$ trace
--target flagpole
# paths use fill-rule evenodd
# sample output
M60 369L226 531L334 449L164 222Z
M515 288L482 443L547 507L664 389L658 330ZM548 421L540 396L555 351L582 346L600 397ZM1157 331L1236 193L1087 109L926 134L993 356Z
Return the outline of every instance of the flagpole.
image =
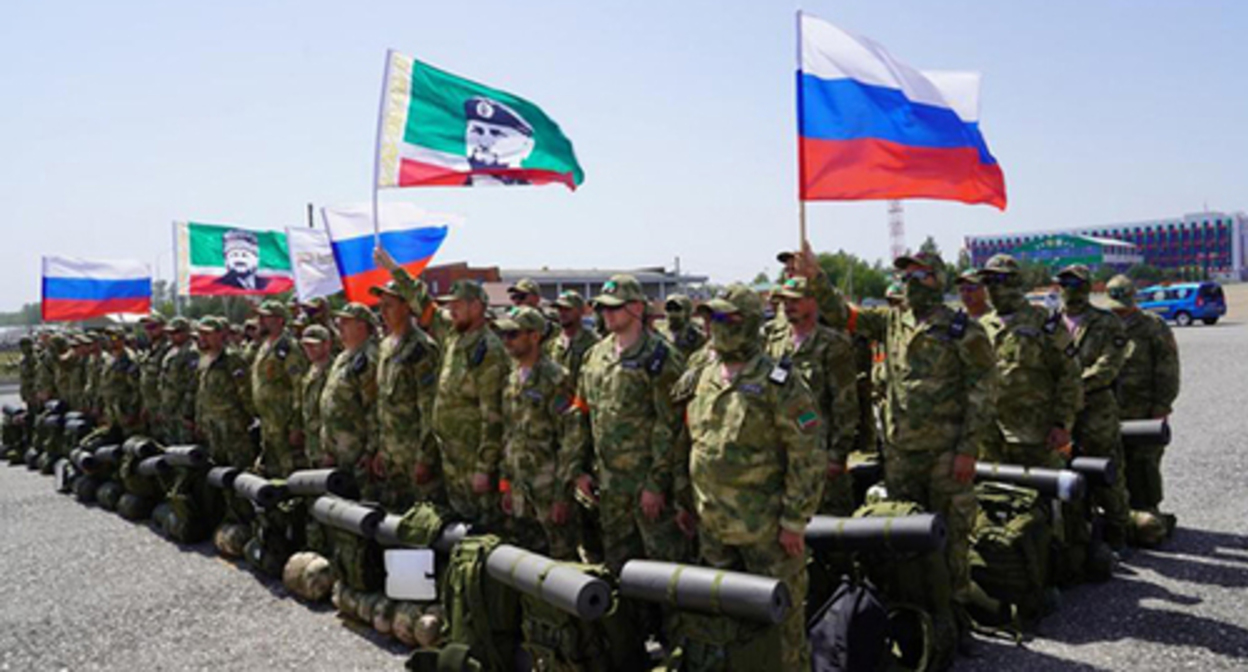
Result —
M379 101L379 108L375 144L374 169L372 184L372 215L374 227L374 247L380 247L380 237L378 197L381 165L381 144L385 115L387 94L393 51L387 48L385 67L383 73L383 79Z
M172 235L172 255L173 259L172 264L173 276L171 282L171 286L173 290L173 300L176 316L182 316L182 308L178 280L179 276L178 251L178 230L177 221L171 223Z
M799 8L796 12L796 64L795 79L797 106L797 120L798 132L797 141L798 167L799 235L799 242L798 251L805 250L807 239L806 202L802 195L805 185L805 160L801 135L803 124L803 110L804 104L802 83L800 78L802 69L802 12Z

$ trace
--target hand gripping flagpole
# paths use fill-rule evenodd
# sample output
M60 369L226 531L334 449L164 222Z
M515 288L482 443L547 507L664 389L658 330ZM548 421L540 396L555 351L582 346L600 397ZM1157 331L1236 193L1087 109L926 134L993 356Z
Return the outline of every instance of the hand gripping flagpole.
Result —
M374 230L374 247L380 247L380 238L378 193L381 174L381 157L383 129L385 120L387 97L393 50L387 49L380 96L377 128L376 132L374 170L372 182L372 197L371 201Z

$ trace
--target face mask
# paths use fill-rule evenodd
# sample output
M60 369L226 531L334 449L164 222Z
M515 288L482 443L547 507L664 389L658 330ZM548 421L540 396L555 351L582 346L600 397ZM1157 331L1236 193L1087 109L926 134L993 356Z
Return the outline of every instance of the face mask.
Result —
M687 323L687 321L683 313L672 312L668 314L667 321L672 331L678 331L684 328Z
M722 361L730 363L738 363L747 361L756 351L758 338L757 329L751 329L752 320L744 320L736 324L731 324L724 322L711 322L711 345Z
M1089 306L1090 300L1090 287L1084 283L1076 287L1063 287L1062 292L1063 302L1066 312L1073 314L1080 314Z
M1026 301L1025 293L1021 287L1005 284L989 285L988 289L989 299L994 309L1003 314L1010 314L1019 310Z
M910 279L905 282L904 291L906 303L917 315L925 315L943 303L943 294L939 288L930 287L917 279Z

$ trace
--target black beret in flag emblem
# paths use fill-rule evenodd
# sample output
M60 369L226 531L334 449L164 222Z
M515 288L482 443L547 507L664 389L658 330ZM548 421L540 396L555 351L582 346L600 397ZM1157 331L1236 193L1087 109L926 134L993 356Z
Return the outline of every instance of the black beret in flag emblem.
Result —
M480 96L475 96L465 101L464 111L466 118L470 121L478 121L510 128L530 137L534 134L533 127L514 110L508 106L492 99Z

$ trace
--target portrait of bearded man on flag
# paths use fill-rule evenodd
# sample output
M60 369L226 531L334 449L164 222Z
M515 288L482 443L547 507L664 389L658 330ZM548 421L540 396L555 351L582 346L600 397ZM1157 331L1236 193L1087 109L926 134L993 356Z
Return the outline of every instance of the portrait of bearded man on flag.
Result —
M472 170L495 170L520 169L524 160L528 158L535 146L532 126L513 109L497 101L475 95L464 103L466 120L465 137L466 155ZM520 185L529 183L523 178L500 175L478 175L469 175L465 184L476 186L487 185Z

